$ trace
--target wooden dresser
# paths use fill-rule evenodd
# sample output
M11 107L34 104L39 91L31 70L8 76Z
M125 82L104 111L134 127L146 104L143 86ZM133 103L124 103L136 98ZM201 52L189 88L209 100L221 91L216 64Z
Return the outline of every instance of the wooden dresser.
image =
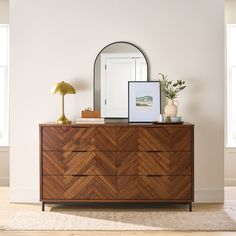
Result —
M194 200L194 127L192 124L174 125L166 125L115 123L109 123L102 125L79 125L75 124L69 125L44 124L40 125L40 176L41 174L40 183L41 188L40 195L43 211L46 203L81 202L164 202L189 204L189 210L192 211L192 203Z

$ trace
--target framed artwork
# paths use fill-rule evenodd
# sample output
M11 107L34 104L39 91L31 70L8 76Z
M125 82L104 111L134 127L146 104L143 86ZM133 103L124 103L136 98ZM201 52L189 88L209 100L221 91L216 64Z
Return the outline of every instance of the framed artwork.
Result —
M153 122L158 120L160 115L161 107L161 98L160 83L156 81L129 81L128 84L128 121L131 122Z

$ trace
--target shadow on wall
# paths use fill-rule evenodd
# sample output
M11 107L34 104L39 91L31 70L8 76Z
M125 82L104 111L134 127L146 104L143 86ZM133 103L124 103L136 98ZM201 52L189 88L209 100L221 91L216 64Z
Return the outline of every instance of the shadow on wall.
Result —
M73 78L69 81L71 81L71 83L75 89L77 93L78 92L83 91L87 91L91 89L91 85L92 84L88 83L89 79Z
M201 114L201 107L199 103L199 101L203 98L199 97L199 95L200 93L198 92L204 90L204 88L203 84L198 82L199 80L196 78L187 78L189 79L184 79L182 80L186 81L187 87L185 92L189 93L189 97L195 98L195 99L190 101L190 100L185 101L184 107L185 106L188 113L192 115L191 116L199 117ZM191 86L189 85L191 84ZM191 83L190 82L191 80Z

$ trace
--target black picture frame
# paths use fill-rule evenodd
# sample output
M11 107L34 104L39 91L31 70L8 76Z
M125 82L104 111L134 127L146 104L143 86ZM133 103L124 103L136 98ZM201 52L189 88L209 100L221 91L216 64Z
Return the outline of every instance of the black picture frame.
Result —
M156 121L159 119L161 112L161 89L160 82L156 81L129 81L128 84L128 122L131 123L151 123ZM142 88L144 90L148 88L153 89L152 92L154 97L152 99L152 105L153 107L149 109L145 109L145 107L143 106L144 109L139 111L136 109L137 114L139 113L140 117L140 119L138 119L138 114L136 119L133 113L132 115L133 110L133 106L137 108L137 98L136 96L134 101L133 95L131 90L132 88L133 90L132 85L136 85L135 84L139 86L140 92ZM147 118L144 118L145 115L147 115ZM145 85L147 86L145 89Z

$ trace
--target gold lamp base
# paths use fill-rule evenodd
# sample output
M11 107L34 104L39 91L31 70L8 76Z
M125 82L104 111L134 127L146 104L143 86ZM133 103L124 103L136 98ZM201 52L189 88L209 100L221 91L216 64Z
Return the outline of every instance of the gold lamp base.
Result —
M60 117L56 122L58 124L71 124L72 122L66 118L64 111L64 96L67 94L75 94L76 92L74 88L69 84L63 81L59 83L52 87L51 92L52 93L59 93L61 95L62 99L62 113Z
M57 124L71 124L72 122L71 121L67 119L65 115L61 115L61 117L57 120Z

